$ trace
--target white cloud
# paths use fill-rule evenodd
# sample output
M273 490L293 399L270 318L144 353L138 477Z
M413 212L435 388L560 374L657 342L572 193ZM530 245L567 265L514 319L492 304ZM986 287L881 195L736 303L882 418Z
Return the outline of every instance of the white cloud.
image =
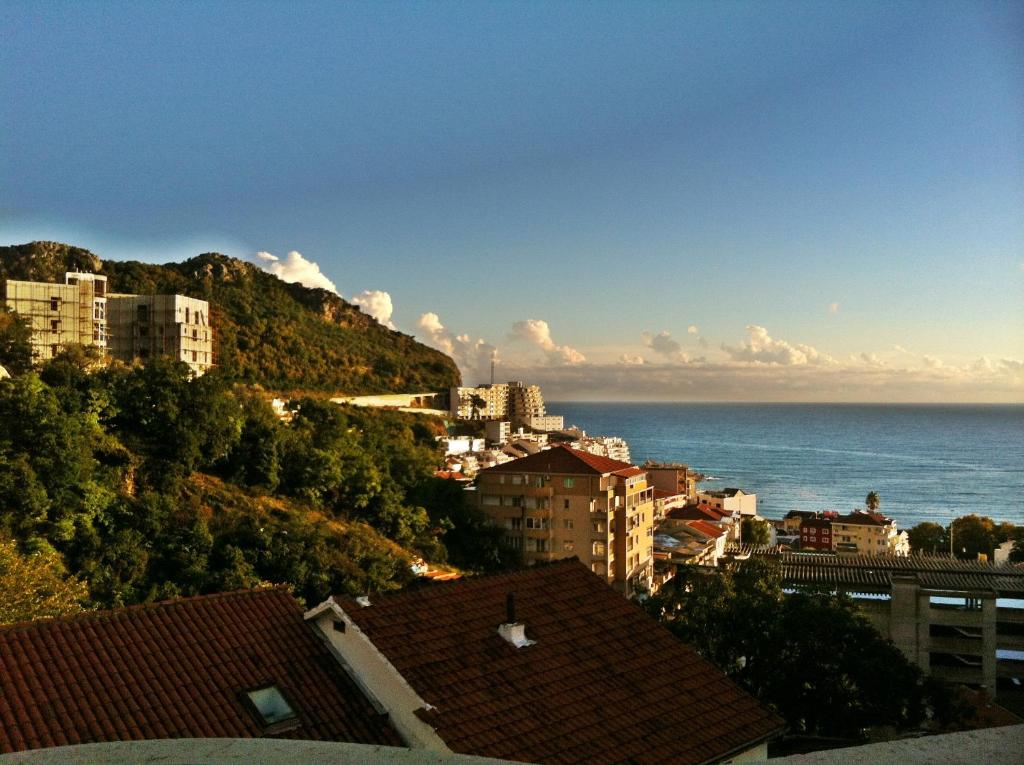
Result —
M910 351L904 347L898 344L893 344L892 349L898 353L908 355L915 355Z
M578 365L586 361L585 356L572 347L557 345L551 336L550 327L546 321L537 319L529 319L514 323L509 339L519 340L538 347L546 353L549 363L556 364Z
M785 341L770 337L766 328L756 325L750 325L746 328L747 336L742 346L736 347L723 344L722 348L733 361L783 365L823 365L836 363L832 357L804 344L793 345Z
M925 366L930 369L940 369L945 366L944 362L939 358L929 355L923 355L922 360Z
M672 339L671 334L666 331L662 331L656 334L644 331L642 337L645 345L656 353L671 361L681 363L685 363L689 361L689 357L682 350L682 348L678 341Z
M300 253L296 251L289 252L284 260L268 252L256 252L257 263L262 269L277 276L285 282L298 283L311 288L321 288L337 294L337 289L334 283L322 273L318 264L308 260Z
M396 329L392 322L393 304L389 292L378 290L366 290L352 298L351 302L357 305L366 313L374 318L382 325L390 329Z
M687 329L687 333L691 335L699 335L699 329L697 325L690 325Z
M838 314L840 309L840 305L837 301L829 304L829 313L833 315Z
M456 335L444 326L436 313L428 312L421 315L417 326L423 334L422 341L450 356L459 368L465 383L474 384L488 381L491 361L497 359L497 349L481 338L473 340L466 334Z
M643 357L639 355L623 354L619 358L619 363L627 365L642 365L646 362Z

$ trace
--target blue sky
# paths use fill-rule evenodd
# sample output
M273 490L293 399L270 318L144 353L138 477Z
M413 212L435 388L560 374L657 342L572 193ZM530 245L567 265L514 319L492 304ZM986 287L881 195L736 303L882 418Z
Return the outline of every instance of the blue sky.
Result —
M181 3L13 3L0 7L5 43L0 52L0 243L52 238L86 246L104 257L164 262L215 249L258 262L292 279L323 279L391 324L453 353L472 383L496 352L501 375L540 380L556 397L779 400L1024 400L1024 5L1017 3Z

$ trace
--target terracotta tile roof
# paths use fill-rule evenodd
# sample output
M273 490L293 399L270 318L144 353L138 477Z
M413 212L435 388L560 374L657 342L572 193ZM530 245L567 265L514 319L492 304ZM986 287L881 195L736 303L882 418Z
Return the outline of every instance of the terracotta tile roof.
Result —
M723 529L707 521L701 520L692 520L687 523L688 526L695 529L705 535L714 538L721 536L727 532Z
M886 526L893 522L880 513L856 512L844 515L840 515L832 519L834 523L855 525Z
M244 701L246 691L275 684L295 711L301 724L277 735L292 738L402 745L401 739L369 703L303 619L302 609L286 590L276 588L200 597L0 628L0 752L95 742L184 737L252 737L267 735Z
M582 475L606 474L634 467L628 463L593 454L562 445L486 469L480 472L522 472Z
M614 475L625 478L628 478L645 474L646 471L637 467L630 467L614 471Z
M706 505L687 505L682 507L672 509L666 513L667 517L679 520L707 520L716 522L720 521L725 517L731 518L731 513L722 512L714 509Z
M427 703L437 708L425 717L453 751L537 763L673 763L685 765L718 761L731 752L757 744L780 730L783 722L574 558L512 573L482 577L377 598L365 609L346 598L334 598ZM535 644L518 650L497 634L498 625L506 620L506 594L515 592L516 615Z

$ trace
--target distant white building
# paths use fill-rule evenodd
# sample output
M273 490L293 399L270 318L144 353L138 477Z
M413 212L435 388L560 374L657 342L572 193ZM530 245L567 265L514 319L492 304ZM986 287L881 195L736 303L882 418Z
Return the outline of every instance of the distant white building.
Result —
M156 356L167 356L186 363L195 375L201 375L213 366L213 339L208 302L180 295L134 295L110 293L107 297L107 320L109 331L109 348L112 356L126 362L138 358L144 360Z
M727 488L720 490L697 490L697 504L705 504L716 509L739 513L745 517L753 517L757 515L757 499L756 494L747 494L742 489L734 488Z

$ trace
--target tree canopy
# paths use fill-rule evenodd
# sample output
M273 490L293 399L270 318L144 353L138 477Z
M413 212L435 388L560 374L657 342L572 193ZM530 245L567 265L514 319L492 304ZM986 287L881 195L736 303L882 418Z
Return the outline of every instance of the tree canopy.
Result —
M943 688L925 683L921 673L891 642L884 640L848 597L812 591L783 595L779 566L753 558L737 569L710 574L694 571L678 574L674 584L646 602L646 607L680 637L753 694L780 712L794 733L854 737L870 726L891 725L900 728L914 728L924 720L928 706L946 704Z

